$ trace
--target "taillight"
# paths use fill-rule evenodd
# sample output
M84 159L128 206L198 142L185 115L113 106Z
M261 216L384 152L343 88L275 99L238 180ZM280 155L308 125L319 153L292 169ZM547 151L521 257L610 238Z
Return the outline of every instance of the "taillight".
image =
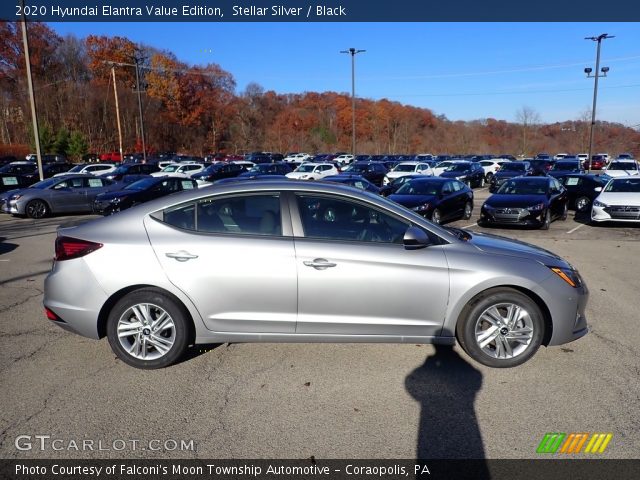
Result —
M103 244L64 236L56 237L55 246L55 260L60 261L67 260L84 256L102 247Z
M54 321L60 321L60 319L53 311L46 307L45 308L45 314L48 319Z

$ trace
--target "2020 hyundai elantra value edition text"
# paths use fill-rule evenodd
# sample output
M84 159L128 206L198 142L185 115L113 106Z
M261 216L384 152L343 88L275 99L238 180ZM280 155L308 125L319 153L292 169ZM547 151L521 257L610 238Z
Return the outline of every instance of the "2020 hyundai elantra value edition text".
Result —
M195 190L157 199L132 209L57 232L55 264L45 281L44 303L48 318L65 329L96 339L106 336L118 358L137 368L160 368L176 362L190 344L218 342L378 342L455 344L456 339L472 358L491 367L512 367L527 361L541 345L559 345L575 340L588 332L584 311L589 294L577 271L557 255L526 243L437 226L415 213L384 198L351 187L323 182L257 181L224 184L214 189Z

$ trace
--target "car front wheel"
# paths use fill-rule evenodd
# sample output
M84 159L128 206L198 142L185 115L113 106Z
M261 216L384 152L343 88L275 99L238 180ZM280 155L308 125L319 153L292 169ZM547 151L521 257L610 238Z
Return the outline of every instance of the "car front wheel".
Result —
M121 299L110 312L107 323L107 336L112 349L121 360L134 367L144 369L153 369L166 367L176 362L183 354L189 344L190 322L184 309L168 296L156 290L145 289L132 292Z
M575 204L576 210L581 212L587 210L591 202L591 201L588 197L584 196L583 196L576 199Z
M543 218L542 223L540 227L541 230L549 230L551 221L551 214L549 210L547 210Z
M459 343L469 356L480 363L490 367L501 368L515 367L524 363L534 355L542 343L545 326L542 313L537 304L524 294L510 288L498 288L484 292L473 299L463 311L457 325L456 332Z
M49 213L49 207L44 201L40 200L32 200L27 204L25 208L25 212L28 217L35 219L40 219L46 217Z

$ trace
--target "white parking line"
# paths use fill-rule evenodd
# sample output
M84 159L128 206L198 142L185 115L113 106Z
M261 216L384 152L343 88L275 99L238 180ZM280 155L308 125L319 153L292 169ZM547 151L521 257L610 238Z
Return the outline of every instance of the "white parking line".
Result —
M580 224L580 225L574 228L567 232L565 233L570 234L574 232L580 228L586 225L587 224Z
M477 222L472 224L461 227L460 228L464 229L478 226Z
M0 259L0 262L8 262L11 260L9 259Z

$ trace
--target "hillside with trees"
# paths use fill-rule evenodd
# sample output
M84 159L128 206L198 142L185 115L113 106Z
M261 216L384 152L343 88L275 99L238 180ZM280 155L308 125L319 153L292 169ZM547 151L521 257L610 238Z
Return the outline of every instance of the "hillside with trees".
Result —
M239 93L232 74L216 64L190 65L180 61L173 53L134 43L127 38L92 36L82 39L72 36L60 37L44 23L30 23L31 62L39 117L40 135L44 153L64 153L75 159L87 152L117 151L118 147L112 67L114 67L125 151L141 151L141 142L134 63L139 61L146 144L150 150L180 152L201 155L213 152L239 153L258 150L281 152L293 151L324 152L349 151L351 141L351 100L349 94L335 92L284 94L264 90L258 83L252 83ZM386 100L356 99L358 153L504 153L532 155L538 152L583 152L588 150L589 118L584 115L561 123L541 124L534 107L514 106L517 122L512 123L491 118L468 121L452 121L429 110ZM22 155L34 149L20 24L13 22L0 22L0 155ZM596 150L614 153L629 151L640 157L640 132L617 123L597 122Z

